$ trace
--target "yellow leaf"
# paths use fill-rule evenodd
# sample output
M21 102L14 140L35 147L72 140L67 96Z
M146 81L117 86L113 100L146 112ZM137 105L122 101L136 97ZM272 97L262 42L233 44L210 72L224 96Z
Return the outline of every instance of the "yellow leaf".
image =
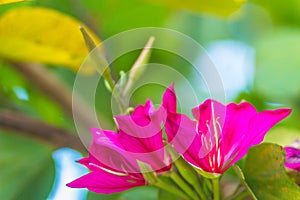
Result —
M10 3L21 2L25 0L0 0L0 6L2 4L6 4Z
M245 2L247 0L187 0L181 1L183 0L142 0L147 2L164 6L175 9L181 9L188 10L193 12L204 13L212 14L222 16L228 16L239 9Z
M13 61L28 62L37 62L47 64L60 65L68 67L75 70L79 69L81 64L88 53L84 40L79 29L79 27L83 25L82 23L64 14L54 10L38 7L23 7L21 8L11 9L0 17L0 57ZM90 31L86 29L92 37L94 41L98 44L100 40ZM91 73L96 70L92 67L84 69L86 73Z

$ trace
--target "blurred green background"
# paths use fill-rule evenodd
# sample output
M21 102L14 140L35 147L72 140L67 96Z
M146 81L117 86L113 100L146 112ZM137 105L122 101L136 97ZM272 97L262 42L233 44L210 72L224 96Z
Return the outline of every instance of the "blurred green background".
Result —
M86 25L94 35L103 41L120 32L139 27L163 27L182 32L201 44L207 51L219 72L223 80L227 102L246 100L254 104L259 110L289 107L294 110L289 117L271 130L266 137L266 141L275 142L281 145L289 145L300 135L300 0L288 0L284 2L277 0L258 1L218 0L209 1L201 0L172 1L128 0L37 0L0 5L0 176L0 199L86 199L86 190L70 189L63 185L87 172L73 162L83 156L70 148L86 153L76 133L70 107L72 87L76 75L76 71L87 54L78 27L66 20L65 15L70 16ZM203 86L199 83L199 77L195 77L192 67L182 59L169 53L156 50L152 52L150 62L167 64L182 74L196 89L199 85L199 101L210 97ZM96 105L88 105L88 107L96 107L100 123L106 128L114 128L110 106L111 98L102 81L99 84L96 96ZM88 194L87 199L157 199L158 192L154 187L134 189L123 194L116 194L111 196ZM143 103L147 98L151 98L156 104L160 104L164 88L155 84L145 86L136 91L132 98L132 105ZM128 71L141 51L134 51L123 56L113 63L112 70L116 80L121 70ZM58 11L62 16L52 19L37 12L36 17L25 19L17 9L29 8L28 13L37 6ZM179 96L190 95L184 93L185 85L174 79L176 89L180 90ZM190 105L180 105L185 112L191 109ZM14 12L11 18L5 16L9 12ZM155 76L169 76L158 72ZM122 45L135 41L123 41ZM68 56L62 57L63 52Z

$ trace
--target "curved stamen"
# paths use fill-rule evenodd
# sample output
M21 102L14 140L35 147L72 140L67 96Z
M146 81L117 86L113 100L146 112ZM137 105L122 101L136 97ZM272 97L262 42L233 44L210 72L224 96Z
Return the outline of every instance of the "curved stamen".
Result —
M118 176L128 176L128 174L114 171L103 167L93 163L89 163L90 166L93 166L98 168L111 174Z

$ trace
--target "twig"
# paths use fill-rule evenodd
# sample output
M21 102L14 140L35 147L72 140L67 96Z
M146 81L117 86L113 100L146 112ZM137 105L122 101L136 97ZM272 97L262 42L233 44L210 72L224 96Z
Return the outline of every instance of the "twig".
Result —
M55 148L68 147L72 148L79 151L83 153L87 151L83 144L81 142L80 138L76 135L69 132L63 129L55 127L44 122L39 120L34 119L23 114L16 112L4 111L0 111L0 128L11 130L21 135L25 136L29 136L32 138L37 139L50 144Z
M98 125L97 120L92 117L92 112L90 108L82 102L79 98L76 101L76 107L72 108L72 93L70 89L54 74L50 71L46 69L43 65L32 63L13 63L12 66L28 79L28 81L38 88L45 94L59 104L62 108L67 113L72 117L73 110L71 109L76 109L76 113L78 114L80 125L87 129L91 127L94 127ZM98 116L99 121L101 121L101 127L108 127L110 123L103 117Z

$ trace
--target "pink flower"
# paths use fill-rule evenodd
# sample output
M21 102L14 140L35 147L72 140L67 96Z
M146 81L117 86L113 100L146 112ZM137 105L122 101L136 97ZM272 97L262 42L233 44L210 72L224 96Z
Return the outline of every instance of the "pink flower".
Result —
M286 168L289 168L297 171L300 172L300 149L295 147L297 146L298 148L300 144L298 140L293 143L293 146L285 147L284 147L286 152L285 165Z
M83 176L66 185L75 188L87 188L91 191L99 193L109 194L115 192L120 192L138 186L146 185L147 184L141 172L137 161L141 161L150 165L157 173L162 173L171 169L171 158L165 153L162 137L162 132L161 127L164 120L163 109L155 110L150 100L144 106L140 105L134 111L132 115L116 116L115 120L118 127L118 133L111 131L92 128L93 140L89 152L89 157L81 159L79 162L91 170L89 174Z
M166 125L166 132L168 136L168 141L173 144L175 148L190 164L207 172L215 174L221 174L227 170L233 164L243 157L251 146L261 143L265 135L269 129L281 120L289 115L292 110L288 109L269 110L258 112L250 103L244 102L238 104L232 103L225 105L210 99L192 109L192 113L196 121L190 119L185 115L176 113L176 98L173 85L164 93L163 104L168 113Z

